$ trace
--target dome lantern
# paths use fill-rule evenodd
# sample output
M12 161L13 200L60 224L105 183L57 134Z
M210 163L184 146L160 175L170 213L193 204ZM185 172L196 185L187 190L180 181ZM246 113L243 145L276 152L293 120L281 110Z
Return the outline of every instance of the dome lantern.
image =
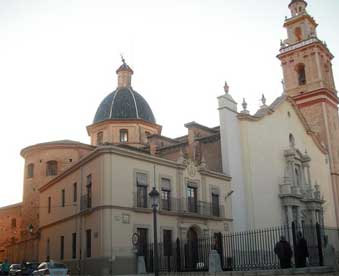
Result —
M133 70L126 64L125 60L122 55L121 57L122 61L123 64L116 70L116 72L118 76L118 88L126 87L130 87L131 85L131 80L133 72Z

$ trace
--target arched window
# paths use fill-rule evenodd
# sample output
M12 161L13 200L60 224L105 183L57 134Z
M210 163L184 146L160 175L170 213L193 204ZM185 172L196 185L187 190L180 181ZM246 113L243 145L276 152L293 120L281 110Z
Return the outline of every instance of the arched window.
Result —
M289 143L290 147L294 148L295 144L295 140L293 135L290 133L289 136Z
M103 132L101 131L97 133L97 145L102 145L103 143Z
M46 176L52 176L57 175L57 161L53 160L47 162L46 171Z
M128 142L128 130L126 129L121 129L120 132L120 142Z
M28 164L27 169L27 178L32 178L34 175L34 164L32 163L30 164Z
M298 84L301 85L305 85L306 83L306 82L305 65L303 64L299 64L296 66L296 70L298 77Z
M302 39L302 31L300 27L296 27L294 31L295 36L297 41L301 41Z

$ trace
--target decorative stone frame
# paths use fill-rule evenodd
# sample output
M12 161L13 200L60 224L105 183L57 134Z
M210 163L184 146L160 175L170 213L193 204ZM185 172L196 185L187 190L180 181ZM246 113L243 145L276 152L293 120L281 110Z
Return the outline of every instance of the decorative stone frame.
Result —
M294 147L294 144L290 144L290 148L284 151L284 155L286 163L285 166L285 172L283 181L280 185L280 196L283 209L282 212L285 222L289 224L293 221L301 225L303 220L307 224L316 222L316 212L319 212L319 217L323 217L323 210L322 205L324 202L320 197L319 185L316 183L313 190L310 168L310 163L311 159L306 152L303 155L299 150ZM301 180L301 184L296 178L296 165L300 166ZM295 218L294 220L293 209L297 208L296 220Z

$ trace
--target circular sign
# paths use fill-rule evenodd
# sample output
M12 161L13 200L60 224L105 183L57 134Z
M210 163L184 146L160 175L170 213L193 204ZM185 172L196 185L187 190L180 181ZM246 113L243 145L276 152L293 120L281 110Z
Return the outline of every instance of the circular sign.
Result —
M132 243L135 247L138 243L139 239L139 235L137 233L133 233L132 238Z

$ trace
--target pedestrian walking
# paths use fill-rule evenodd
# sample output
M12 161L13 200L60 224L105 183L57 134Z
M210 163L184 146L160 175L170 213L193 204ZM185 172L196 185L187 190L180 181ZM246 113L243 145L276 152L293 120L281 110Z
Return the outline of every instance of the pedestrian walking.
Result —
M282 269L286 268L290 268L291 266L292 251L291 247L289 243L284 236L281 236L279 242L276 243L274 250L275 253L278 257L280 262L280 266Z
M307 259L309 256L307 242L300 231L298 231L297 234L297 238L295 250L295 264L297 268L306 267Z

